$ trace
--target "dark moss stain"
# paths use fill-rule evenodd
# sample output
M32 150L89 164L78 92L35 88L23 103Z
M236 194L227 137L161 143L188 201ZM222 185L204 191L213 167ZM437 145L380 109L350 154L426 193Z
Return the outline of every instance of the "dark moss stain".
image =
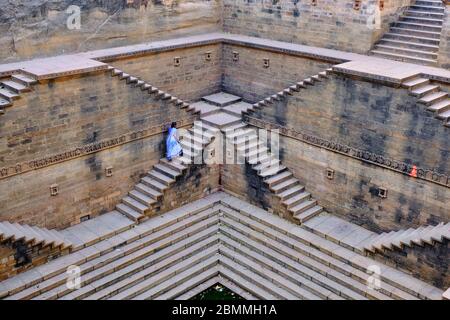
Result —
M96 154L94 154L85 159L85 163L89 168L91 173L92 172L95 176L96 180L100 180L102 176L102 164L101 160L97 159L97 158Z
M284 99L281 101L276 102L274 111L275 113L274 115L276 123L282 125L282 126L286 126L287 124L287 114L286 116L287 110L287 99Z
M258 176L252 168L250 164L246 163L245 166L245 175L247 179L247 195L251 201L264 209L268 209L271 208L271 205L266 197L271 194L270 193L262 179Z

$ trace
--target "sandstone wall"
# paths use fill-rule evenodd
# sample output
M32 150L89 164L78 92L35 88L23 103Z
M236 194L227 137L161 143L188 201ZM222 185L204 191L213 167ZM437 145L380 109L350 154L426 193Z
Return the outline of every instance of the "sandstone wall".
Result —
M306 78L325 70L333 64L327 62L262 50L230 45L224 45L223 54L223 68L222 87L224 91L241 96L245 100L252 102L258 101ZM240 58L237 61L233 60L233 52L237 52ZM264 59L269 59L269 68L264 67L263 62Z
M450 196L447 177L450 171L448 130L421 105L416 103L416 98L408 95L407 91L338 76L304 90L300 93L250 115L264 122L277 125L320 138L324 140L340 144L369 153L371 157L375 156L375 164L380 156L407 165L405 174L370 163L362 158L352 157L352 152L344 155L289 137L281 137L281 157L284 164L289 167L319 202L323 206L331 212L375 231L383 231L413 227L425 224L434 224L440 221L449 221L448 203ZM408 165L430 170L429 181L408 176L410 172ZM433 183L431 171L444 175L438 180L445 185ZM388 198L379 198L378 193L379 187L388 189ZM326 178L326 168L336 171L334 181Z
M113 61L109 63L115 67L118 68L131 75L138 77L147 82L184 100L197 100L206 95L220 91L221 83L222 67L221 63L222 49L222 45L209 45L199 47L162 52L155 54ZM174 62L174 58L180 58L180 65L175 67ZM206 53L210 53L210 60L207 60Z
M392 251L388 250L382 254L371 255L371 257L381 261L384 263L392 264L396 267L401 269L411 274L415 277L419 278L431 284L444 290L448 289L450 286L450 276L449 263L450 245L448 240L444 240L443 243L436 243L433 245L425 244L422 246L415 245L412 247L407 247L403 250L396 250Z
M38 170L24 171L20 174L0 179L0 220L17 221L51 228L67 226L78 221L79 217L88 214L95 215L112 209L140 178L164 155L165 126L173 121L183 121L187 124L193 121L192 114L166 101L156 100L150 95L105 72L80 76L74 76L40 83L34 87L34 91L21 94L22 98L14 103L2 117L0 128L0 168L8 168L9 175L16 168L38 167ZM44 162L47 157L64 153L72 151L68 161L48 166ZM58 196L50 196L51 184L58 184L59 192ZM113 177L106 177L105 168L113 166ZM77 149L82 155L75 158ZM61 159L52 156L51 161Z
M372 46L391 21L395 20L402 10L411 3L411 0L400 1L396 0L386 0L384 10L379 11L378 0L362 0L360 10L354 10L354 0L318 0L314 6L311 0L268 0L258 1L236 0L224 0L224 31L229 32L314 46L363 53L367 53Z
M24 0L14 1L0 0L0 61L21 60L38 56L58 55L63 53L84 51L146 42L158 39L165 39L182 36L217 31L221 30L221 0L118 0L104 1L58 0L54 1L44 0L28 1ZM66 10L74 4L81 9L81 28L72 30L67 27L68 18L74 13Z

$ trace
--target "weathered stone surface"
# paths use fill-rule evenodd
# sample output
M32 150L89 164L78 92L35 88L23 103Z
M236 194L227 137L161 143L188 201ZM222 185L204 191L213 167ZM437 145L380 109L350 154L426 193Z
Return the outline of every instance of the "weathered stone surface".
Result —
M145 42L151 39L160 39L191 34L195 34L221 30L220 18L221 2L217 0L210 1L198 0L167 1L149 0L137 0L127 1L123 0L103 1L62 0L52 1L45 0L25 1L12 1L2 0L0 4L0 45L3 49L0 53L0 60L7 61L19 60L39 56L44 56L124 45ZM65 11L72 5L78 6L81 11L81 28L72 30L67 27L67 22L73 13Z

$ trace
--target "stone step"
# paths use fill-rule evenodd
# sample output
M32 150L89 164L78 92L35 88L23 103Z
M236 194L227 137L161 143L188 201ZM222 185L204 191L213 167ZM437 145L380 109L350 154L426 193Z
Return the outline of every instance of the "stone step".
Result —
M416 3L417 4L412 4L410 7L410 9L423 11L432 12L442 13L444 12L444 8L442 6L428 5L420 5Z
M24 74L13 74L11 77L12 80L16 82L22 83L23 85L30 86L36 84L38 81L30 76L28 76Z
M417 290L423 294L428 293L430 298L436 298L439 293L435 291L436 288L427 285L423 282L408 276L392 268L381 265L380 267L385 272L380 276L381 286L380 293L367 287L367 283L370 274L366 273L367 268L375 262L370 259L359 255L355 256L355 252L351 251L321 237L303 229L299 228L292 229L292 224L278 217L268 217L266 212L263 216L254 211L241 211L242 214L252 216L257 214L258 220L248 218L248 220L241 216L239 218L240 225L233 224L233 230L237 231L251 237L252 241L257 241L272 249L277 251L286 256L290 256L295 260L301 262L306 260L297 256L300 253L321 264L319 270L326 266L340 273L359 281L368 292L366 293L376 299L389 299L390 297L385 295L393 295L397 298L402 299L414 299L415 297L407 292ZM292 230L286 236L285 232L288 230ZM393 283L401 288L392 287ZM327 278L332 273L327 271ZM257 233L251 230L262 231ZM247 240L243 242L244 246L248 241ZM226 218L221 219L226 223ZM243 230L247 227L247 231Z
M295 219L299 220L300 223L303 223L318 215L323 211L323 207L317 205L305 211L295 215L294 216Z
M220 275L231 282L239 284L239 287L242 288L258 299L267 300L276 300L276 297L260 287L253 282L248 280L232 270L223 265L219 265L219 269Z
M19 94L23 92L26 92L31 90L30 87L23 84L22 83L11 80L2 81L0 85L15 93Z
M157 181L167 186L170 186L173 182L174 184L175 180L155 170L150 170L152 171L148 172L148 176ZM187 151L182 151L185 152L187 155L189 152L189 150L185 150Z
M141 221L145 216L141 213L137 211L133 208L123 203L121 203L116 206L116 210L122 213L123 214L131 220L137 222Z
M425 106L429 106L436 103L448 98L449 97L447 93L445 92L439 91L441 92L434 92L426 95L422 97L421 98L418 102L427 105Z
M431 18L427 17L417 16L406 15L401 17L400 16L400 21L410 22L414 23L430 25L443 27L442 26L443 22L442 16L441 18L435 17Z
M221 242L227 248L220 251L228 251L227 256L229 257L236 256L235 260L240 263L251 260L243 266L251 264L256 269L256 273L260 270L268 270L276 272L276 275L271 274L266 278L273 277L287 290L301 299L314 300L330 299L337 300L343 299L336 294L314 281L318 278L327 280L323 281L328 285L331 281L312 270L306 268L300 264L288 259L278 252L264 246L255 241L250 240L250 242L245 244L241 244L246 237L241 238L241 234L225 226L223 231L230 236L221 236ZM346 289L338 284L333 284L337 287L341 287L344 292ZM365 300L364 296L353 295Z
M172 300L177 298L177 297L182 295L194 288L204 283L213 278L216 278L220 271L218 270L220 269L219 265L215 265L214 267L210 268L205 268L204 272L200 272L198 275L185 278L185 281L182 283L178 282L177 286L170 290L164 293L151 299L158 300ZM215 284L216 282L212 283L211 282L211 286Z
M147 277L157 274L165 269L181 263L185 260L194 256L203 251L206 257L210 255L218 250L216 236L212 235L211 240L207 239L197 242L181 241L172 246L167 247L160 250L139 260L134 259L134 262L115 272L107 275L72 293L62 298L65 299L74 299L97 300L111 298L132 286L137 285Z
M277 194L278 197L283 201L285 201L289 199L289 198L301 193L305 190L304 186L303 186L299 184L295 184L294 186L290 186L283 191Z
M109 238L100 241L98 247L83 247L78 251L51 261L0 283L0 297L11 295L23 290L27 289L34 290L30 287L37 285L38 292L43 291L45 286L39 283L45 280L53 287L56 276L65 284L67 276L66 271L68 266L73 265L78 265L82 267L83 263L90 262L87 269L91 270L91 266L95 268L104 265L108 262L133 252L142 247L145 242L149 244L175 233L183 229L188 225L205 220L205 215L213 216L217 212L208 209L208 204L203 205L188 205L184 208L173 211L171 215L160 216L160 218L147 221L130 229L133 224L127 219L122 217L120 213L115 211L103 215L66 229L61 232L66 238L74 233L81 237L86 228L79 229L88 223L94 223L93 227L97 228L106 224L115 226L114 230L116 234ZM149 236L148 241L134 242L135 240ZM111 250L112 248L120 246L121 250ZM162 225L165 230L160 230ZM96 242L91 239L91 243ZM196 215L190 216L195 213Z
M441 20L442 21L444 17L444 12L424 11L415 9L405 11L404 15L412 17L433 18L436 18Z
M149 206L145 205L139 201L138 201L133 198L129 196L127 196L123 198L122 201L125 205L129 207L143 215L150 209Z
M156 190L161 193L168 188L168 186L149 176L146 176L141 179L141 181L142 183L147 186L151 188Z
M187 248L201 240L211 238L210 243L214 242L213 230L206 231L207 227L216 222L218 218L212 217L205 219L212 212L207 210L197 217L191 217L177 222L175 217L173 224L166 226L167 230L151 230L151 220L138 226L143 231L138 242L137 232L132 232L129 236L120 233L117 237L120 244L130 236L130 242L120 247L120 250L104 250L102 254L82 263L76 263L81 268L83 285L87 285L96 290L102 285L111 284L115 281L107 282L107 281L130 275L149 262L154 263L175 253ZM36 298L45 299L60 297L71 292L66 285L67 274L64 272L59 276L47 279L42 283L8 298L13 299ZM104 242L107 246L99 245L98 248L113 248L115 239L110 239ZM82 287L80 294L76 289L75 294L79 297L89 293ZM191 240L185 236L190 233L195 234ZM175 245L171 248L167 247L168 242ZM189 222L194 223L189 226ZM176 235L173 231L177 231Z
M139 287L149 277L156 277L161 274L161 277L154 282L155 285L171 278L163 275L167 269L183 271L203 260L205 260L217 251L217 247L202 243L201 249L205 250L203 258L197 246L192 253L181 246L177 245L172 248L167 248L161 249L161 253L156 249L151 249L144 252L138 251L132 254L133 257L126 256L117 260L114 266L106 265L101 272L105 276L101 277L97 274L90 275L89 273L84 276L84 285L81 289L71 292L63 287L59 288L58 298L66 300L83 299L91 300L97 298L120 299L121 295L131 292L133 288ZM46 299L53 298L57 290L54 289L44 295ZM187 249L193 248L192 244L187 244ZM42 295L34 299L43 299ZM114 268L114 273L110 271L111 267ZM140 256L139 260L135 257Z
M298 297L292 294L288 291L283 288L279 287L269 279L254 273L252 269L246 268L244 267L236 261L233 260L223 255L221 255L220 265L225 267L225 268L229 269L243 278L247 281L251 282L255 285L259 286L263 290L267 292L274 297L275 300L298 300Z
M244 232L243 234L224 225L223 230L228 238L221 238L225 243L229 242L234 245L235 250L245 253L245 255L263 264L265 268L275 270L293 283L295 283L309 291L319 299L329 299L334 300L351 299L366 300L364 286L356 281L339 273L325 265L322 266L317 262L307 256L288 250L294 254L286 256L281 252L282 246L270 239L269 241L271 245L269 247L261 244L260 239L255 239L249 238L245 228L240 230ZM232 220L228 220L226 225L233 225ZM352 287L357 289L351 290Z
M182 174L177 170L173 170L172 168L167 166L162 163L157 163L159 164L154 165L154 169L160 173L161 173L172 179L177 179L175 178Z
M264 158L265 157L258 159L260 160L258 164L254 165L253 164L253 169L257 171L258 175L259 175L265 170L270 168L274 168L278 166L281 166L281 164L280 160L275 158L271 155Z
M288 209L291 212L296 216L317 205L317 200L312 199L310 200L304 201Z
M280 267L277 268L276 273L267 267L261 267L261 260L253 261L255 260L249 258L250 251L246 249L245 254L241 254L242 250L235 250L241 246L237 243L233 243L238 247L231 246L223 246L220 251L222 256L221 259L221 264L229 265L233 264L232 268L241 270L248 270L255 275L255 279L251 279L254 281L261 279L272 283L271 289L275 295L282 299L296 300L300 299L309 300L321 300L321 298L315 294L290 281L287 281L280 273ZM252 254L252 258L255 258L256 254ZM223 242L227 245L227 239ZM269 263L269 266L274 264Z
M398 27L394 26L390 28L392 33L409 35L410 36L421 37L432 38L437 40L441 40L440 39L441 32L437 32L424 30L412 29L404 26L402 27Z
M412 79L402 83L403 86L412 90L422 86L427 85L430 83L430 80L425 78L418 77L413 79Z
M272 187L289 179L293 178L293 173L287 170L286 171L271 177L265 180L265 183L270 187Z
M445 99L435 103L434 103L428 106L427 109L427 110L435 112L444 112L450 110L450 99Z
M171 168L171 169L176 171L181 174L182 173L187 169L187 166L186 166L181 163L177 161L175 161L176 159L169 161L165 158L164 158L160 160L160 164L161 163L165 166Z
M439 49L439 45L435 45L420 43L405 41L398 40L385 38L384 37L380 40L379 44L384 45L390 47L395 47L409 49L421 52L425 52L436 53Z
M386 39L397 39L402 41L413 42L421 44L425 44L434 45L438 46L440 42L440 38L432 38L424 36L416 36L408 34L405 34L393 32L389 32L382 36Z
M428 84L420 87L418 87L410 91L411 94L415 96L420 98L429 93L431 93L436 92L440 90L440 88L438 85Z
M294 177L291 178L275 185L269 188L276 194L280 194L284 191L299 185L299 180Z
M398 54L411 56L425 59L429 59L433 60L437 59L437 52L432 52L420 50L418 49L395 46L381 44L377 44L375 47L377 51L380 51L394 53Z
M438 112L436 116L438 119L445 120L449 120L450 116L450 110L446 110L448 111L442 111Z
M0 98L0 108L4 109L4 108L12 106L12 105L11 101L10 101L6 99Z
M152 198L156 201L157 201L162 197L162 193L161 192L150 187L142 183L138 183L135 187L138 191Z
M20 96L16 93L8 89L1 86L0 87L0 98L1 98L8 101L13 102L11 101L19 99Z
M311 194L308 192L302 192L282 202L288 207L286 208L290 209L298 205L302 202L311 197Z
M397 21L395 24L395 26L411 28L417 30L422 31L437 32L441 32L443 27L439 25L435 25L427 23L417 22Z
M263 178L267 178L282 172L283 171L287 169L287 167L283 165L274 165L276 166L267 167L261 170L261 171L257 174Z
M222 112L218 113L202 117L202 119L203 123L214 128L220 129L225 131L226 127L236 125L241 123L242 122L241 117L238 117Z
M221 107L225 107L232 104L236 103L242 100L240 97L227 93L223 92L219 92L214 94L202 97L202 100L214 105Z
M389 300L390 296L370 289L364 280L370 276L362 272L349 266L342 270L333 269L333 263L339 266L344 265L337 260L331 258L329 263L323 260L323 253L316 249L296 242L276 231L271 229L267 230L267 236L263 236L262 233L258 233L253 237L249 222L253 224L252 219L245 220L243 224L238 224L227 211L222 230L227 236L240 243L243 247L248 247L257 252L263 250L265 256L269 256L272 259L279 259L281 263L299 272L314 282L335 293L341 293L345 292L349 296L355 296L363 295L371 299L378 299ZM259 223L257 223L253 226L258 229L265 227ZM278 241L275 239L279 235ZM347 286L347 290L343 289Z
M156 203L156 200L153 198L149 196L144 193L142 193L138 190L137 189L130 191L128 195L132 198L140 203L145 206L149 207L149 208L154 204Z
M436 63L437 59L427 59L410 55L402 54L395 53L382 50L372 50L371 52L377 56L379 56L405 62L410 62L423 64L427 65L428 64L432 64Z
M218 273L218 263L215 259L215 257L211 257L205 261L201 261L191 268L191 270L186 270L182 272L174 272L174 277L169 279L166 282L153 287L154 283L147 283L146 291L133 298L133 300L156 300L160 296L164 294L168 290L175 289L185 283L189 283L190 280L194 279L198 279L199 276L206 276L206 280L217 275Z

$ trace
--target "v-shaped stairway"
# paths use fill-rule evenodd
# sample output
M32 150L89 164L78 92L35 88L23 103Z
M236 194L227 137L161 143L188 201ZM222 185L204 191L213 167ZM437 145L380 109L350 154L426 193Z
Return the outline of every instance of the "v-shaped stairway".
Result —
M397 299L441 299L443 291L397 270L340 246L279 217L222 192L219 192L159 216L153 217L132 228L104 239L98 243L25 272L0 283L0 296L9 300L28 299L42 300L49 299L69 300L80 299L91 300L106 299L110 300L187 299L199 292L198 288L208 283L219 282L232 283L231 288L246 299L285 299L332 300L355 299L359 300L376 299L388 300ZM68 285L69 276L66 272L70 265L77 265L80 269L79 289ZM375 263L380 269L379 285L375 289L370 285L372 274L369 270Z

